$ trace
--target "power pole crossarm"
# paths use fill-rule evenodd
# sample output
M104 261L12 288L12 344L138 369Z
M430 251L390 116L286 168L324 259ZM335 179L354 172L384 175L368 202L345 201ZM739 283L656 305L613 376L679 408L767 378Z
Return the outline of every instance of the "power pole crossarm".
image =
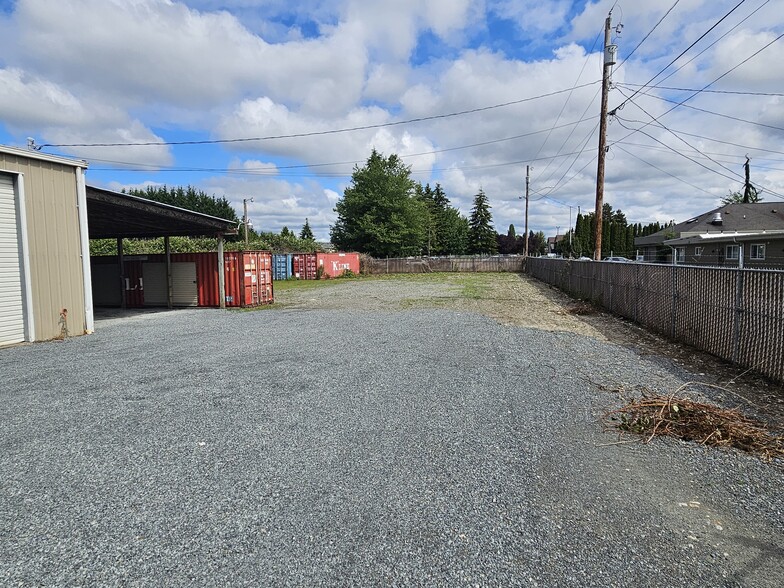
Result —
M603 219L602 215L603 207L605 170L607 119L608 104L611 68L615 61L615 46L610 44L611 36L611 13L607 18L605 24L605 35L603 68L601 110L599 139L595 213L595 241L594 260L601 260L602 248L602 227Z

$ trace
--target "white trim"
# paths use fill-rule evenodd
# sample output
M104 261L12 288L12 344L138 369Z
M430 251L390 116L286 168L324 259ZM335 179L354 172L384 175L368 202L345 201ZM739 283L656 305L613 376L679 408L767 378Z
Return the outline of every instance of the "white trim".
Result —
M86 188L83 170L80 166L76 168L77 204L80 234L80 243L83 277L84 299L85 323L85 333L94 333L94 318L90 256L90 248L87 209Z
M43 153L35 151L2 145L0 145L0 153L6 153L14 156L56 163L64 165L82 168L88 167L88 163L84 160L79 160L53 155Z
M740 261L740 252L742 248L741 244L734 243L730 243L725 245L725 260L732 261ZM737 255L733 256L730 256L730 250L732 249L737 250Z
M25 329L25 342L31 342L35 340L35 326L31 280L30 253L28 237L25 197L24 174L16 172L16 188L18 200L19 228L19 245L21 252L22 268L23 306Z

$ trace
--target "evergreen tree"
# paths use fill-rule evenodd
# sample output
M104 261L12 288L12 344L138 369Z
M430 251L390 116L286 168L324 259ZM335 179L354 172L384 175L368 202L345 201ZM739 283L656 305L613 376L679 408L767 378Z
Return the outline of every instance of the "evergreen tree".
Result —
M479 193L475 196L469 224L469 252L475 254L491 254L498 252L497 235L492 223L492 216L488 199L484 192L480 189Z
M333 244L340 249L364 252L377 257L419 255L427 243L428 208L416 192L416 185L410 176L410 168L404 165L397 155L383 156L374 149L363 167L355 166L350 186L345 189L343 197L336 203L337 220L330 230Z
M234 209L225 197L218 198L210 195L192 186L182 187L170 187L164 186L147 186L145 190L135 188L128 190L129 194L143 198L229 220L239 223L239 219Z
M305 223L302 228L300 233L299 238L303 240L316 240L309 224L308 218L306 218Z

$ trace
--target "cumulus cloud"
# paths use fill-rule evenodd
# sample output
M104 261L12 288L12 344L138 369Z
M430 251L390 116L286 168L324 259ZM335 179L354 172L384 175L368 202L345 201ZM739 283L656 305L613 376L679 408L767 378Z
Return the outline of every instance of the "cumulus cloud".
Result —
M601 50L587 51L600 32L612 0L576 3L496 0L401 0L394 4L378 0L267 0L262 11L257 0L18 0L11 11L0 15L0 107L3 112L0 140L33 135L48 143L134 142L209 138L228 139L290 135L304 136L212 146L81 148L67 151L91 161L120 161L151 172L139 176L139 185L160 180L151 170L169 164L190 168L226 169L225 174L204 180L175 176L240 205L243 197L253 196L251 215L254 225L266 230L299 229L307 216L319 238L327 238L335 204L355 164L364 164L372 148L400 155L418 181L442 184L455 205L468 215L473 196L481 187L490 199L497 228L522 227L525 166L531 164L531 226L550 233L569 224L569 215L593 208L597 150L598 84L530 101L523 100L600 79ZM650 87L628 102L610 122L605 200L637 222L677 220L711 208L726 191L739 188L745 153L752 157L752 181L784 194L784 172L780 170L784 116L780 97L700 93L673 111L668 110L691 93ZM759 8L744 5L674 67L685 66L660 85L700 89L773 38L784 17L771 5ZM609 106L614 107L651 78L731 7L707 0L682 0L626 63L615 69ZM670 8L656 0L640 0L613 12L613 23L625 24L620 36L613 34L623 60ZM721 80L717 89L778 92L781 77L776 44ZM316 135L330 130L381 125L428 116L440 118L408 124ZM768 125L762 126L690 109L688 105ZM496 43L491 28L501 18L506 42ZM480 111L453 117L443 115L474 109Z

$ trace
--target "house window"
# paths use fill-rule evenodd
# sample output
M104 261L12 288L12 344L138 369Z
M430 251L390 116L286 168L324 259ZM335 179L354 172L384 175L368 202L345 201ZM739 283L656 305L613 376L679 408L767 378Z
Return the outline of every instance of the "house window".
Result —
M701 246L697 246L695 247L694 256L697 257L701 257L703 251L703 247Z
M765 244L751 244L750 249L750 259L755 260L765 260Z
M685 260L686 251L686 247L685 246L683 247L677 247L675 248L676 258L676 263L683 263Z
M739 260L739 245L735 244L731 245L726 245L726 260Z

